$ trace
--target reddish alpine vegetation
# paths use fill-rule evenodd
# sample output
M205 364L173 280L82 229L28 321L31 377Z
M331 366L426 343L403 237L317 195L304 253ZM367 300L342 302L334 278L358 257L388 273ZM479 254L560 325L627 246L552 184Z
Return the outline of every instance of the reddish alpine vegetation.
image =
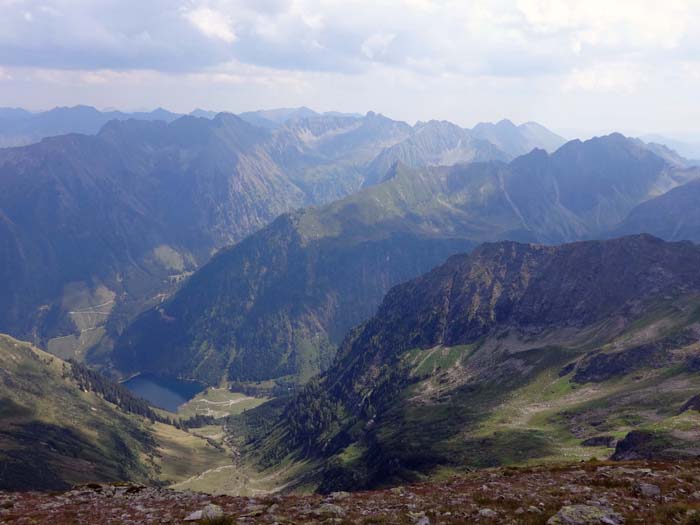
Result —
M0 524L49 523L53 525L84 524L236 523L249 524L318 523L357 524L417 524L422 525L479 523L518 524L601 523L612 524L633 523L644 524L677 523L688 525L700 523L700 462L591 462L581 464L491 469L467 473L442 482L432 482L374 491L304 496L264 496L253 498L208 495L135 485L83 485L65 493L0 493Z

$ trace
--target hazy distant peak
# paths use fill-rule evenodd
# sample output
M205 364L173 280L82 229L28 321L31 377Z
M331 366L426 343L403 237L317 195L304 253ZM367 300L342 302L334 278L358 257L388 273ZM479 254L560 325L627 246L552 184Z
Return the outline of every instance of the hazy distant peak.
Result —
M209 118L211 119L215 117L218 113L219 112L209 110L205 110L200 108L195 109L189 113L189 115L198 117Z
M513 166L520 164L545 161L550 156L548 152L541 148L535 147L529 152L516 158L512 162Z
M503 127L515 128L520 126L516 126L511 120L507 119L503 119L496 123L496 126Z

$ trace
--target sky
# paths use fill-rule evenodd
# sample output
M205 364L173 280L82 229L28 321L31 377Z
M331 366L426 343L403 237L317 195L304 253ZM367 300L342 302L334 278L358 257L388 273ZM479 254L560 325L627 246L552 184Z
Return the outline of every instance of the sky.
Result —
M445 119L465 126L507 118L517 122L534 120L568 134L586 131L658 132L680 135L699 134L700 110L700 0L313 0L0 0L0 106L19 106L35 110L77 104L128 110L162 107L185 113L195 108L236 112L264 108L308 106L319 111L377 112L406 121Z

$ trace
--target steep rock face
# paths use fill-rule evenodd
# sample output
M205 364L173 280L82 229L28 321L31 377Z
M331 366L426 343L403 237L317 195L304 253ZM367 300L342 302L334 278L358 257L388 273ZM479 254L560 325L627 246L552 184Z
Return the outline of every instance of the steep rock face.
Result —
M647 459L673 461L693 459L700 457L700 447L697 442L698 432L689 440L687 435L682 437L670 432L645 430L643 431L632 431L622 440L617 443L612 459L620 461Z
M506 242L483 245L469 255L459 255L425 275L390 290L374 317L350 332L330 369L307 386L288 406L275 429L255 442L253 451L264 464L286 455L320 461L320 490L352 486L369 486L428 472L439 466L484 466L552 456L562 444L562 433L580 441L618 427L601 425L595 418L612 421L622 413L641 414L656 395L675 400L663 414L672 419L699 379L677 365L699 354L697 313L700 279L695 268L700 261L700 249L690 243L667 243L648 235L599 242L583 242L551 247ZM594 374L590 364L602 352L614 356L627 351L634 362L636 353L654 342L664 353L652 361L638 360L631 366L612 367L607 376L576 377L576 369ZM546 421L530 427L528 414L537 415L544 407L558 408ZM611 381L579 396L577 381ZM633 373L644 375L649 383L638 385L615 382ZM663 333L688 333L671 342ZM648 384L659 384L655 393L648 389ZM668 377L685 378L675 384Z
M498 329L513 328L533 336L551 329L581 329L617 315L621 320L633 317L641 301L664 295L675 296L700 290L700 278L694 268L700 261L700 250L690 244L670 244L649 236L638 236L603 242L583 242L554 247L508 243L485 244L470 255L456 256L428 274L391 290L373 319L351 345L356 348L363 347L364 358L382 359L409 349L470 344ZM345 340L344 353L352 351Z

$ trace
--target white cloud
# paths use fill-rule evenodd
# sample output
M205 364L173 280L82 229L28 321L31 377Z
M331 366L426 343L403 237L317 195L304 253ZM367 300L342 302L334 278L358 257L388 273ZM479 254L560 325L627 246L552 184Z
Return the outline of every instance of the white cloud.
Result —
M364 55L371 60L384 56L388 52L389 47L396 37L396 34L374 33L362 42L361 46L361 50Z
M184 11L184 17L206 36L212 38L219 39L228 43L233 43L236 39L236 35L233 29L230 17L224 13L205 7L198 8Z
M453 118L467 124L477 119L508 117L563 119L567 112L576 112L578 119L594 118L601 106L612 108L600 118L611 120L628 119L665 119L664 110L693 125L682 105L694 106L700 76L697 58L700 54L700 0L351 0L76 0L0 0L0 60L3 103L31 106L84 101L107 107L118 103L113 97L131 101L117 86L139 86L133 95L145 98L140 107L158 100L175 108L199 105L234 110L263 106L303 104L356 111L375 109L408 119ZM675 101L670 110L652 102L661 99ZM645 112L631 110L632 102L645 103Z
M678 46L689 28L688 23L693 11L697 11L697 3L685 0L668 0L661 2L638 0L572 0L568 1L556 0L518 0L517 5L532 29L541 33L567 33L579 45L589 45L595 47L645 47L660 46L664 48L673 48Z
M628 63L603 63L584 68L575 68L564 81L564 89L568 91L580 89L586 91L601 93L634 93L648 80L647 74L641 66Z

